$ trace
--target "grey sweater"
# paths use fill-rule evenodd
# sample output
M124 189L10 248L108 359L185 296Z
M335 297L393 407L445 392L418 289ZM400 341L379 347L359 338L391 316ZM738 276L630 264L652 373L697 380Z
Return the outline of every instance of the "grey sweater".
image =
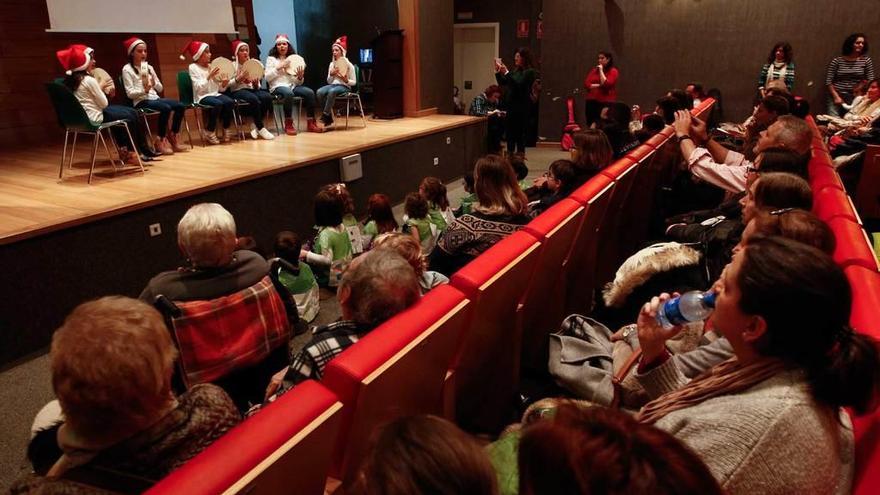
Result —
M672 412L659 420L656 426L671 433L699 454L726 492L732 494L847 494L851 492L854 463L854 444L852 426L848 415L843 411L833 411L814 403L803 371L785 371L738 394L715 397L694 406ZM636 377L652 398L686 385L688 381L671 358L660 366Z

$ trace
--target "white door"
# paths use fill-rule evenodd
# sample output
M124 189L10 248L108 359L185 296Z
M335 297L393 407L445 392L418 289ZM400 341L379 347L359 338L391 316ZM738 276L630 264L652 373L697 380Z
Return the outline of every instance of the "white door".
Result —
M454 85L459 88L461 97L467 113L471 101L487 87L495 82L493 61L498 55L498 23L474 23L472 24L455 24L454 29Z

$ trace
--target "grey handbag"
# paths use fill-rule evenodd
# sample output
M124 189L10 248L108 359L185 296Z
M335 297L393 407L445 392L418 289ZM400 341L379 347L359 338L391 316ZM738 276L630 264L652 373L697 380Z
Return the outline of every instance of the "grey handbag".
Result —
M612 406L615 396L614 373L612 355L611 331L603 324L593 319L573 313L563 321L560 331L550 335L549 350L549 371L559 385L578 397L605 406Z

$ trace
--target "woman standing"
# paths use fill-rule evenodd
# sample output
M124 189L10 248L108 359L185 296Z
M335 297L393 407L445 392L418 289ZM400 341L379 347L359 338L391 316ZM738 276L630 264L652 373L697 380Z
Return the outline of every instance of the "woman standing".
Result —
M826 74L826 85L828 89L828 114L834 116L841 116L845 113L844 104L850 104L854 98L853 89L863 80L874 80L875 76L872 59L866 56L869 47L866 36L862 33L856 33L847 37L843 44L842 51L842 56L835 57L828 66Z
M357 83L354 65L346 58L347 48L347 36L343 35L336 39L332 46L332 59L328 67L327 84L318 90L317 95L320 104L323 110L321 120L326 129L333 124L332 112L336 96L349 92Z
M134 107L140 109L147 109L159 112L157 134L154 144L155 149L164 154L172 154L186 149L178 143L178 137L185 110L185 106L177 100L162 98L157 94L164 89L153 67L146 62L147 52L147 44L141 39L133 36L123 43L128 57L129 63L122 67L122 78L126 96L131 100ZM169 119L173 111L173 117L170 135L167 131Z
M772 80L782 80L790 93L793 89L795 73L795 65L793 62L793 53L791 45L787 42L778 42L773 48L767 58L767 63L763 65L758 80L758 90L763 98L765 88Z
M292 100L294 96L301 97L305 106L308 118L307 123L307 131L312 132L322 132L321 128L316 124L315 115L317 101L315 93L312 89L303 85L305 66L297 68L292 75L288 71L291 61L288 57L296 54L292 47L286 34L277 34L275 41L275 46L270 50L266 65L266 79L271 93L284 98L285 126L285 132L289 135L296 135L297 131L294 126L292 116Z
M234 57L233 64L235 75L228 86L229 94L233 99L247 102L253 122L251 127L250 134L253 139L261 138L267 140L273 140L274 136L264 125L264 117L272 108L272 97L267 91L260 88L260 78L255 78L243 70L243 66L249 59L249 45L241 40L234 40L232 46Z
M514 61L514 70L510 71L499 58L495 60L495 74L497 82L504 90L504 105L507 112L506 122L507 148L509 154L515 152L525 156L525 137L526 127L532 106L531 93L533 84L537 77L537 72L533 67L532 55L528 48L522 47L515 52Z
M598 54L598 65L593 67L584 80L585 96L585 104L586 124L587 128L599 121L601 110L608 104L617 100L616 86L619 75L618 69L614 66L612 53L603 51Z

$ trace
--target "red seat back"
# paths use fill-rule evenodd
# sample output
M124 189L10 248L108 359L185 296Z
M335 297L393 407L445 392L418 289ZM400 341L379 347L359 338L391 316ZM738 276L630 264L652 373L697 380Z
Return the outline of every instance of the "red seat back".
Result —
M518 231L498 243L453 275L450 283L465 294L474 304L474 315L463 335L457 355L452 366L456 420L465 428L478 431L497 432L510 420L508 416L518 388L521 336L514 321L517 309L526 291L540 252L541 243L532 235L524 231Z
M338 429L342 405L333 393L317 382L309 380L301 384L231 430L198 455L173 472L147 491L147 495L215 495L221 493L238 493L259 494L290 493L295 486L295 492L305 495L319 495L323 493Z
M813 192L813 213L818 217L826 222L831 219L837 217L842 217L861 225L861 221L848 195L842 190L835 187L826 187Z
M851 265L858 265L876 271L878 270L877 260L865 231L856 223L846 218L836 217L827 222L835 236L836 246L833 256L834 260L844 268Z
M566 298L566 306L565 313L579 312L583 313L590 307L593 291L597 287L596 270L599 242L599 229L605 217L611 201L615 184L606 176L600 174L589 181L583 186L570 195L569 199L581 200L586 209L584 213L584 219L572 246L565 274Z

